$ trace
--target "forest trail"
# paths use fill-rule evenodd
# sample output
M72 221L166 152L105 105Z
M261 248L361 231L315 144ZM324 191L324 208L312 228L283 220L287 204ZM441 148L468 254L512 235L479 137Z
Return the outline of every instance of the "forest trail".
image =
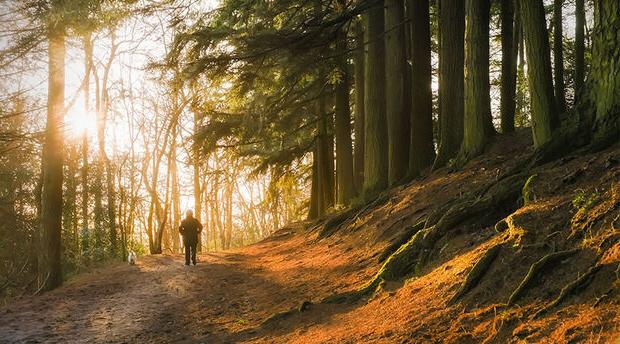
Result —
M360 281L350 274L355 267L340 265L337 258L328 263L317 258L313 264L305 261L317 256L315 251L298 247L303 242L297 238L281 241L276 238L236 251L200 254L198 266L184 266L181 255L140 256L135 267L120 263L79 276L59 289L37 297L20 300L0 309L0 343L171 343L184 342L225 343L261 340L269 329L261 329L261 323L270 316L297 306L303 300L322 293L326 295L331 291L335 279L340 279L342 288ZM294 258L287 256L294 251L301 254ZM331 271L319 271L314 269L327 269ZM314 316L321 318L321 311ZM305 268L298 268L303 263Z

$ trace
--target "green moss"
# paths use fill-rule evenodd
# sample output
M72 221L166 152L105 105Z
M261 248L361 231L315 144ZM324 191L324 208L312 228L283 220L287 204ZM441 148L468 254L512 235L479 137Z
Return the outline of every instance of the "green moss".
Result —
M522 196L524 204L525 205L529 204L535 201L536 201L536 196L534 190L533 192L532 184L537 177L539 175L535 174L529 177L525 183L522 189Z

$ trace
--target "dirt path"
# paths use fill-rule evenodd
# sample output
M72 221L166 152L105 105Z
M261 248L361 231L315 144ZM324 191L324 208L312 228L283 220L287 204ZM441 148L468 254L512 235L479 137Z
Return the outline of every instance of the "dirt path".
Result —
M260 325L270 316L295 307L305 300L330 293L334 282L343 289L365 278L366 274L359 272L359 267L350 267L351 257L332 255L328 263L317 258L317 252L303 245L304 238L289 238L285 240L274 240L233 252L200 255L198 266L184 267L180 256L154 256L140 257L136 266L119 264L77 277L59 289L38 297L27 298L0 309L0 343L195 343L270 342L270 330L282 335L287 329L270 329ZM323 318L323 311L314 312L317 321ZM290 324L292 332L297 324Z

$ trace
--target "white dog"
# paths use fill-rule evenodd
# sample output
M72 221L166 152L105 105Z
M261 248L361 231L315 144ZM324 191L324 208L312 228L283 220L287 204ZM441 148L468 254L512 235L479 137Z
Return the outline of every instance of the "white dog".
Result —
M131 265L135 265L136 263L137 256L135 252L131 250L129 253L128 258L128 263Z

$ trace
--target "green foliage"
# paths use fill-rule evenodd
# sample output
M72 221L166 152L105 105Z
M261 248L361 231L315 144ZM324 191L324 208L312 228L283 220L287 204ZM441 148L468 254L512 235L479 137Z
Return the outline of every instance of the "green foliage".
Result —
M255 172L263 173L270 167L286 168L296 162L307 161L304 157L311 151L317 132L316 100L320 97L328 98L333 92L333 87L343 82L343 73L333 55L343 53L333 51L336 32L353 19L365 3L343 8L342 4L293 0L267 2L239 0L224 0L217 9L207 15L196 13L200 19L191 25L179 24L166 64L180 67L176 78L191 83L199 95L201 89L208 89L211 95L216 88L217 96L210 99L204 96L195 97L192 111L200 115L202 128L195 138L204 155L220 148L226 148L257 163Z
M574 209L578 211L586 211L592 208L597 202L600 198L600 193L596 190L590 193L589 193L582 189L579 189L573 197L571 202Z
M148 247L143 243L139 241L132 241L129 246L128 250L132 250L139 256L148 254Z

